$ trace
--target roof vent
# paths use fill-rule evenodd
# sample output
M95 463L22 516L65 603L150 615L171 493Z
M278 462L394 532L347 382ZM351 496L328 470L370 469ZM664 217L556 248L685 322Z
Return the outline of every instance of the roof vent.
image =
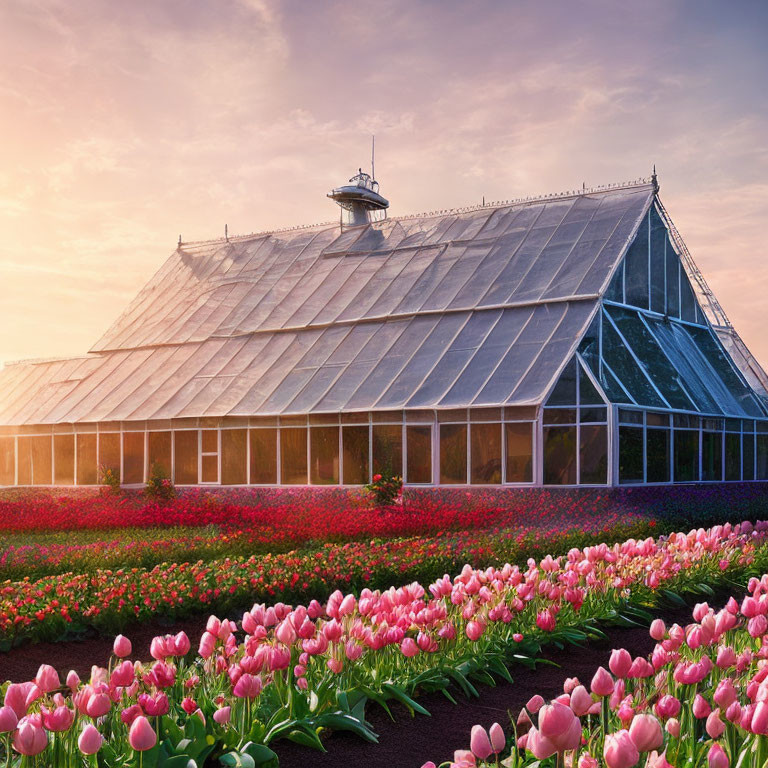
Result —
M379 194L379 184L372 176L359 169L358 174L352 177L348 184L334 189L327 195L342 208L342 222L352 226L361 225L386 217L386 210L389 206L389 201ZM343 221L345 212L347 221Z
M341 208L341 221L342 227L345 223L351 226L363 225L368 223L386 218L386 210L389 206L389 201L379 194L379 185L375 178L375 137L372 138L371 174L366 174L360 167L357 174L350 179L348 184L332 190L327 196L335 201Z

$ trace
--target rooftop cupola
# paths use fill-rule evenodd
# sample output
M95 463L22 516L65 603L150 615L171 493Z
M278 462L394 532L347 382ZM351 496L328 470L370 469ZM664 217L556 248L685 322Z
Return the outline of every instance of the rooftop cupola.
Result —
M346 220L341 222L352 226L361 225L383 218L386 214L384 213L389 206L389 201L379 194L379 184L372 176L359 169L358 174L352 177L346 185L334 189L327 195L336 202L347 215Z

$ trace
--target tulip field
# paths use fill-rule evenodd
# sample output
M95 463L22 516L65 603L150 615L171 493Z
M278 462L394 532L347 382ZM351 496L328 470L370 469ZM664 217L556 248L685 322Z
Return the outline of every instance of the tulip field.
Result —
M569 679L562 695L549 704L534 698L515 722L475 728L448 766L524 766L597 768L765 765L768 751L768 575L768 522L713 525L686 530L676 516L581 499L568 517L539 503L539 519L525 520L489 499L379 510L331 498L320 517L331 529L313 523L305 498L260 505L195 496L163 507L127 497L37 498L22 496L0 499L1 526L7 534L0 569L0 636L4 651L38 640L64 640L93 631L114 636L113 655L83 676L43 663L33 680L12 680L0 687L0 767L209 768L216 766L279 766L280 745L288 740L307 747L307 766L330 733L345 731L374 744L378 738L365 713L376 707L388 713L394 705L424 716L423 693L477 696L483 685L513 678L516 666L534 666L542 648L589 642L614 625L646 624L678 594L713 600L715 587L735 595L720 611L699 603L690 626L650 624L657 648L648 660L619 650L589 684ZM209 614L201 635L158 635L146 657L134 653L129 631L138 621Z
M456 751L452 760L440 764L446 768L478 768L502 765L512 768L543 765L542 760L582 768L631 768L639 764L653 768L673 766L705 766L712 768L768 765L768 575L749 580L748 593L740 604L733 597L717 612L705 602L696 605L691 625L666 627L662 619L653 620L649 632L657 644L649 658L632 658L626 649L613 650L607 668L599 667L591 681L583 683L576 678L566 679L562 694L547 704L540 695L533 696L507 731L496 722L487 730L479 724L472 728L467 749ZM421 768L436 768L435 761L427 761Z

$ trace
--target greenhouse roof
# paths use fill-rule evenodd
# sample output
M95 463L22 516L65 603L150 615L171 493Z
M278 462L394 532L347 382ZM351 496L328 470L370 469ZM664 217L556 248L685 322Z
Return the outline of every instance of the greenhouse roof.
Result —
M644 183L577 194L485 206L471 210L391 219L351 229L327 225L180 246L86 357L14 364L0 372L0 424L11 425L399 409L538 404L578 344L615 269L654 197L654 185Z

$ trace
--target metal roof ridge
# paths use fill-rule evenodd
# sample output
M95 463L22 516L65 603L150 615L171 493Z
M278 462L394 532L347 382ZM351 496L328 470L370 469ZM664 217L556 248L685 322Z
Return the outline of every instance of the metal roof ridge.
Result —
M495 209L509 206L568 199L595 194L645 187L654 187L653 177L640 177L634 180L590 187L584 187L580 190L573 190L483 203L460 207L389 217L381 221L402 221L464 213L487 209ZM186 246L199 247L218 243L241 242L256 238L279 233L284 233L326 227L339 227L338 221L327 221L325 222L264 230L241 235L232 235L204 240L188 241L181 240L178 247L182 249ZM353 228L347 225L346 229ZM370 222L374 224L382 222Z

